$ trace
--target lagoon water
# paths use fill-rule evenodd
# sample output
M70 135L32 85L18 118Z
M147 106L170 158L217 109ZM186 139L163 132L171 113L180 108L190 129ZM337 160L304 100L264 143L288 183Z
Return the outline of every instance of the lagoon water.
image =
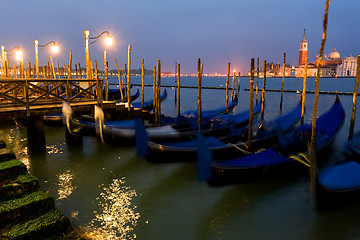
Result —
M255 182L214 187L196 180L196 163L150 163L137 158L134 147L115 147L103 144L93 137L84 137L82 146L68 146L65 141L65 130L63 126L47 126L45 130L47 146L47 151L43 154L29 155L27 149L26 128L18 127L11 122L4 122L0 129L0 135L15 152L18 158L26 164L30 172L38 178L42 187L54 196L57 207L70 219L73 225L78 227L96 239L167 239L178 240L205 239L209 240L222 239L302 239L360 239L360 203L325 213L319 212L315 209L308 176L281 176ZM335 160L348 136L352 105L352 95L339 95L347 114L345 122L329 152L330 159L321 159L324 165L331 161ZM320 83L320 90L350 92L354 89L354 78L321 78ZM223 106L225 102L225 90L203 89L202 94L204 110ZM266 92L265 119L271 119L279 114L280 92ZM196 109L197 89L183 88L181 92L181 111ZM249 88L249 77L243 77L240 84L239 103L234 112L241 112L249 107L249 92L242 89ZM166 115L175 116L177 112L176 104L174 100L174 89L168 88L168 97L162 104L162 110ZM293 107L301 95L293 93L284 93L283 113ZM332 105L335 95L320 95L318 115L324 112ZM225 77L203 77L203 86L225 86ZM285 89L302 90L302 78L285 78ZM306 122L310 122L312 117L314 94L306 94ZM267 89L280 89L282 78L267 78ZM198 79L191 77L181 77L181 85L196 85ZM145 87L145 100L152 99L152 87ZM315 78L308 78L307 89L314 90ZM163 78L163 85L173 85L174 78ZM131 77L132 83L140 83L140 77ZM152 84L154 78L146 77L146 84ZM359 118L357 113L355 130L359 130ZM261 78L258 86L262 86ZM118 82L114 77L113 82Z

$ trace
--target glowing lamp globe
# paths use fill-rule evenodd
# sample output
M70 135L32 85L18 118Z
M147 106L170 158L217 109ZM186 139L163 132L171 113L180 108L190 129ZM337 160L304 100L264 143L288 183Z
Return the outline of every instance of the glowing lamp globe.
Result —
M107 46L111 46L113 41L112 37L108 36L105 38L105 43Z
M16 60L20 61L22 58L22 51L21 50L17 50L16 52L15 50L15 56Z
M51 50L53 53L57 53L59 51L59 47L55 45L53 46L51 46Z

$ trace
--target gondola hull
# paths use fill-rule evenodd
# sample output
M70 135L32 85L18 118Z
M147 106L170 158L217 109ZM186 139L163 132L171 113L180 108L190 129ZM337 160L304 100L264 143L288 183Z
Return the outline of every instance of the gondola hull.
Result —
M276 169L283 168L288 169L288 165L304 165L301 163L309 164L306 163L309 156L307 149L307 145L311 138L311 125L301 125L288 133L280 136L278 143L273 147L260 152L254 153L241 157L234 158L229 160L216 160L211 162L212 174L211 182L223 182L224 178L232 178L236 177L240 180L248 179L251 180L266 177L269 172L276 172ZM345 117L345 111L340 101L337 97L335 102L331 108L317 119L315 150L319 152L326 148L334 141L336 134L342 125ZM283 143L284 139L286 139L287 143ZM287 170L283 172L286 172L291 170Z

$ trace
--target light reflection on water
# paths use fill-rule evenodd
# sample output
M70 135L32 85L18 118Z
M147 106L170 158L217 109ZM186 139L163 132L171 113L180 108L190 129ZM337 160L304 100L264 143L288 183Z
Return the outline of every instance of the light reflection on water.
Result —
M103 191L97 199L100 210L95 212L95 218L91 221L86 230L87 237L94 239L135 239L137 235L132 232L137 224L137 220L140 218L140 214L136 212L137 206L132 204L132 199L137 196L136 191L125 185L125 177L120 179L113 179L112 183L110 183L109 187L104 187Z
M46 147L48 155L49 154L62 154L63 152L63 150L62 145L65 143L58 143L60 144L52 145L47 145Z
M72 172L70 169L65 172L61 174L58 175L58 185L59 187L58 192L58 196L57 200L64 199L71 195L72 193L76 188L76 186L73 186L72 182L74 177Z

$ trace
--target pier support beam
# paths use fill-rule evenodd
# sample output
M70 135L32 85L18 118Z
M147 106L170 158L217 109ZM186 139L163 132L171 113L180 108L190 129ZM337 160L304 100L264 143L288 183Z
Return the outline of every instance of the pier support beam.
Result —
M31 116L27 117L27 129L28 145L29 151L42 152L46 151L46 142L44 130L44 125L43 116L41 115L39 116Z

